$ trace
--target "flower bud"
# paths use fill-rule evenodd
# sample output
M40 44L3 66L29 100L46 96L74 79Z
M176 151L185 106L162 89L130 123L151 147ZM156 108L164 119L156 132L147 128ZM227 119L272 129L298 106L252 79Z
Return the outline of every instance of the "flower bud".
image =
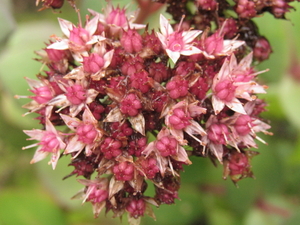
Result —
M95 73L99 71L104 65L104 59L99 55L95 53L93 53L88 57L84 57L83 64L84 71L88 73Z
M253 50L253 54L255 58L259 61L263 61L269 58L269 56L272 52L272 48L271 48L270 44L266 38L262 37L260 37L256 42Z
M127 32L123 32L123 34L120 41L122 45L122 46L127 52L131 53L135 53L140 51L143 47L142 42L142 38L140 34L138 34L136 30L129 29Z

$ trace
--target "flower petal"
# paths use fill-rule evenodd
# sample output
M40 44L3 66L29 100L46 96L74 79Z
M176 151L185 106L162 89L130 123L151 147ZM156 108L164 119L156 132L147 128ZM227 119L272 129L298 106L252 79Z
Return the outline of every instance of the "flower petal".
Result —
M169 20L165 18L161 13L160 16L160 29L161 33L165 36L167 36L175 31L173 29L169 22Z
M166 51L168 55L173 62L175 64L180 57L180 53L178 52L174 52L168 49L166 49Z
M70 32L73 28L74 25L70 21L62 19L63 18L58 18L59 24L63 33L68 37L70 36Z

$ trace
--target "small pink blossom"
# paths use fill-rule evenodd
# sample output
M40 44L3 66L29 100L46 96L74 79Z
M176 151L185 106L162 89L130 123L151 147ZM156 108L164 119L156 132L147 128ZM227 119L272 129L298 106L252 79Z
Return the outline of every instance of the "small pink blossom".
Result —
M272 135L272 133L267 131L267 130L271 128L270 125L267 124L262 121L254 115L252 115L254 109L255 109L257 102L255 99L254 101L245 103L245 107L246 115L238 113L236 113L231 117L225 118L224 117L223 122L227 123L229 127L231 127L232 132L233 136L233 140L231 141L234 141L236 146L239 145L244 145L244 146L257 148L257 144L255 143L255 139L256 139L265 144L267 143L257 135L257 133L262 132L268 135Z
M189 104L185 101L181 101L172 107L165 118L165 122L167 126L170 130L171 134L178 140L180 144L186 144L186 142L183 138L184 135L183 132L184 131L196 140L201 144L202 144L202 140L201 142L194 134L202 136L207 134L206 133L199 123L194 120L193 117L199 116L202 114L206 113L206 109L201 107L197 106L197 102L195 102L191 104Z
M59 107L59 108L58 112L62 110L67 107L70 107L70 114L73 118L74 117L85 107L89 104L94 101L94 100L98 94L97 90L91 89L87 89L87 85L88 85L87 81L84 79L80 80L76 80L76 82L74 82L70 79L66 80L65 79L63 84L63 81L59 82L59 87L65 92L62 94L58 95L52 99L48 102L48 105L55 106Z
M101 24L105 25L106 26L106 30L109 36L117 37L121 34L123 30L126 31L130 29L142 29L146 27L146 25L142 24L137 24L133 22L135 21L138 11L130 12L126 12L126 8L120 8L119 6L117 7L116 8L109 3L105 9L104 10L104 14L99 13L90 9L89 8L89 12L93 15L98 17Z
M106 137L108 138L105 138L100 147L100 151L103 153L105 158L108 159L116 158L117 156L121 155L122 151L121 149L122 145L122 143L118 140L114 139L110 137Z
M182 77L178 75L176 76L174 76L166 85L166 89L168 90L169 94L169 95L172 99L176 99L181 97L185 97L188 93L189 86L188 85L188 80L187 80Z
M80 25L77 27L69 21L59 18L59 23L62 31L67 38L63 39L56 37L57 41L47 47L47 49L52 49L61 50L70 49L74 58L81 63L82 59L82 56L88 56L88 52L91 48L92 44L105 40L104 36L95 35L96 29L97 31L99 17L95 16L94 18L87 22L86 26L83 29Z
M86 186L86 189L83 194L83 202L89 201L93 204L93 208L94 216L98 218L98 216L105 205L107 200L109 196L109 192L108 179L106 178L97 178L94 180L90 180L78 179L78 182Z
M121 101L120 106L120 110L122 113L132 117L137 116L139 113L139 111L142 107L141 101L138 98L134 93L130 93Z
M52 154L49 164L52 164L52 168L55 169L57 163L60 156L60 150L61 150L65 149L66 145L63 141L63 134L55 129L55 128L48 118L45 118L45 130L33 129L35 130L24 130L24 133L31 137L27 140L37 140L41 142L28 146L27 146L22 149L25 149L33 147L38 146L33 158L30 163L35 163L44 159L47 155Z
M159 171L159 167L158 167L156 159L152 157L147 157L149 158L140 158L142 159L138 160L138 163L141 167L143 173L140 172L142 176L143 175L145 174L148 179L153 179L155 176Z
M55 90L52 83L44 77L39 75L39 77L38 75L39 80L34 80L30 78L25 77L26 80L31 89L30 91L36 95L34 96L22 96L16 95L15 98L29 98L33 100L22 107L29 109L30 110L29 114L31 112L35 112L42 109L42 108L46 107L47 104L56 94ZM27 112L25 115L28 114Z
M128 31L123 32L122 36L120 40L120 42L125 50L130 53L136 53L142 50L143 47L142 42L142 38L141 36L136 30L128 29Z
M85 148L85 152L87 156L91 155L93 150L99 145L99 142L103 135L103 133L98 127L98 121L94 117L90 110L86 107L83 113L82 117L82 121L77 118L74 118L64 114L60 114L61 118L63 119L65 123L71 130L75 132L70 138L63 154L67 154L77 152L74 158L79 155L81 151Z
M83 57L83 61L82 63L84 72L89 73L91 74L91 78L94 80L99 80L104 77L105 77L105 72L107 68L110 64L111 63L114 52L114 50L113 50L106 52L105 50L104 54L102 50L101 51L101 46L97 45L94 48L94 52L92 53L87 57Z
M135 169L133 164L127 161L123 161L115 165L112 170L116 178L116 180L123 181L129 181L133 179L134 175L134 173Z
M158 32L156 33L158 37L161 42L163 47L166 51L168 55L174 63L176 63L181 55L189 55L198 54L202 52L201 50L195 47L192 43L196 37L197 37L203 32L199 30L182 31L178 29L177 31L174 31L168 20L161 14L160 17L160 29L161 33Z
M233 143L229 141L233 138L230 137L232 136L230 131L226 125L226 124L222 123L218 120L216 116L213 115L212 114L206 123L207 135L202 137L202 141L206 144L206 146L203 151L205 152L207 146L212 155L213 154L221 163L223 159L224 147L225 146L231 143Z
M137 218L144 215L146 208L146 202L142 199L131 199L127 205L126 204L126 209L129 213L131 217Z
M245 110L242 104L238 98L247 99L245 100L251 101L256 98L251 94L261 93L265 93L265 86L262 86L253 81L253 77L259 73L254 73L250 67L252 60L252 52L243 58L238 65L236 58L233 53L228 60L226 58L218 74L214 77L212 87L213 94L212 98L212 102L215 114L219 114L225 105L234 111L242 114L246 114Z
M156 141L150 142L147 147L146 147L142 153L142 154L146 155L146 159L153 152L156 156L157 164L159 168L160 173L164 176L168 164L173 168L169 159L168 158L170 157L175 160L187 164L191 164L191 161L189 159L185 149L181 146L179 142L173 137L171 132L170 131L170 130L165 127L163 127L159 133L158 133Z
M224 37L226 30L224 29L227 22L226 20L222 25L222 27L216 31L211 35L207 37L208 32L205 32L202 36L200 41L198 44L200 48L204 50L203 52L202 52L205 57L209 59L213 59L217 56L228 56L232 55L235 50L241 46L245 44L245 42L244 41L236 40L236 38L235 38L231 40L224 39Z

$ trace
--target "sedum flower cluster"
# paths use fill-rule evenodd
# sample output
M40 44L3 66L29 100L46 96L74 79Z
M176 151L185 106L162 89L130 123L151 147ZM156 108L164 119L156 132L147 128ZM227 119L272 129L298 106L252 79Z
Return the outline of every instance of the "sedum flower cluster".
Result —
M61 157L69 157L74 170L70 175L83 176L78 180L84 187L76 196L91 204L96 218L104 207L106 212L112 211L117 218L128 212L130 224L138 224L142 216L146 214L155 218L150 205L172 204L177 199L180 186L180 175L184 165L192 165L191 158L198 157L207 157L214 161L224 165L224 178L229 176L234 183L245 177L252 177L250 159L258 153L250 150L257 147L256 140L264 142L257 133L269 134L270 126L260 117L260 113L265 111L266 103L256 95L265 93L266 86L257 83L257 75L264 71L256 72L252 63L268 59L271 48L266 38L260 36L257 28L251 18L266 11L278 18L284 18L284 14L290 10L289 1L280 0L264 1L237 0L232 6L225 0L165 1L139 1L140 15L149 9L158 9L165 5L174 22L161 14L159 20L159 30L148 30L146 25L137 22L138 13L128 13L126 8L114 7L110 4L103 10L104 14L91 10L85 21L75 24L63 19L58 19L63 35L53 35L45 48L37 52L38 60L48 68L36 76L37 80L26 78L33 96L27 96L32 100L24 106L31 113L37 113L42 129L24 130L31 140L37 140L37 143L23 148L38 146L31 163L35 163L49 156L53 170ZM43 8L59 8L64 4L62 0L43 0ZM148 185L154 185L155 191L154 196L147 196L145 192ZM227 17L225 11L235 11L235 17ZM69 1L75 9L75 1Z

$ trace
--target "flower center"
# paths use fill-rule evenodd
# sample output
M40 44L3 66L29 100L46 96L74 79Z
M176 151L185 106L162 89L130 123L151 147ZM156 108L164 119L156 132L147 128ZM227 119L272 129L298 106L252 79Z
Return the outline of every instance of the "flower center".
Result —
M85 102L86 98L86 92L81 85L74 85L66 88L67 91L66 96L67 98L72 104L77 105L81 104L81 103Z
M57 148L59 146L59 142L56 136L53 132L45 132L45 133L41 140L40 145L42 145L41 151L48 152L54 152Z
M83 124L79 126L78 125L76 132L76 133L78 136L78 140L86 144L92 144L95 139L97 135L97 131L93 124Z
M171 49L169 50L176 52L181 52L179 51L183 50L184 43L183 41L182 32L175 32L171 34L170 34L167 41L167 49Z

